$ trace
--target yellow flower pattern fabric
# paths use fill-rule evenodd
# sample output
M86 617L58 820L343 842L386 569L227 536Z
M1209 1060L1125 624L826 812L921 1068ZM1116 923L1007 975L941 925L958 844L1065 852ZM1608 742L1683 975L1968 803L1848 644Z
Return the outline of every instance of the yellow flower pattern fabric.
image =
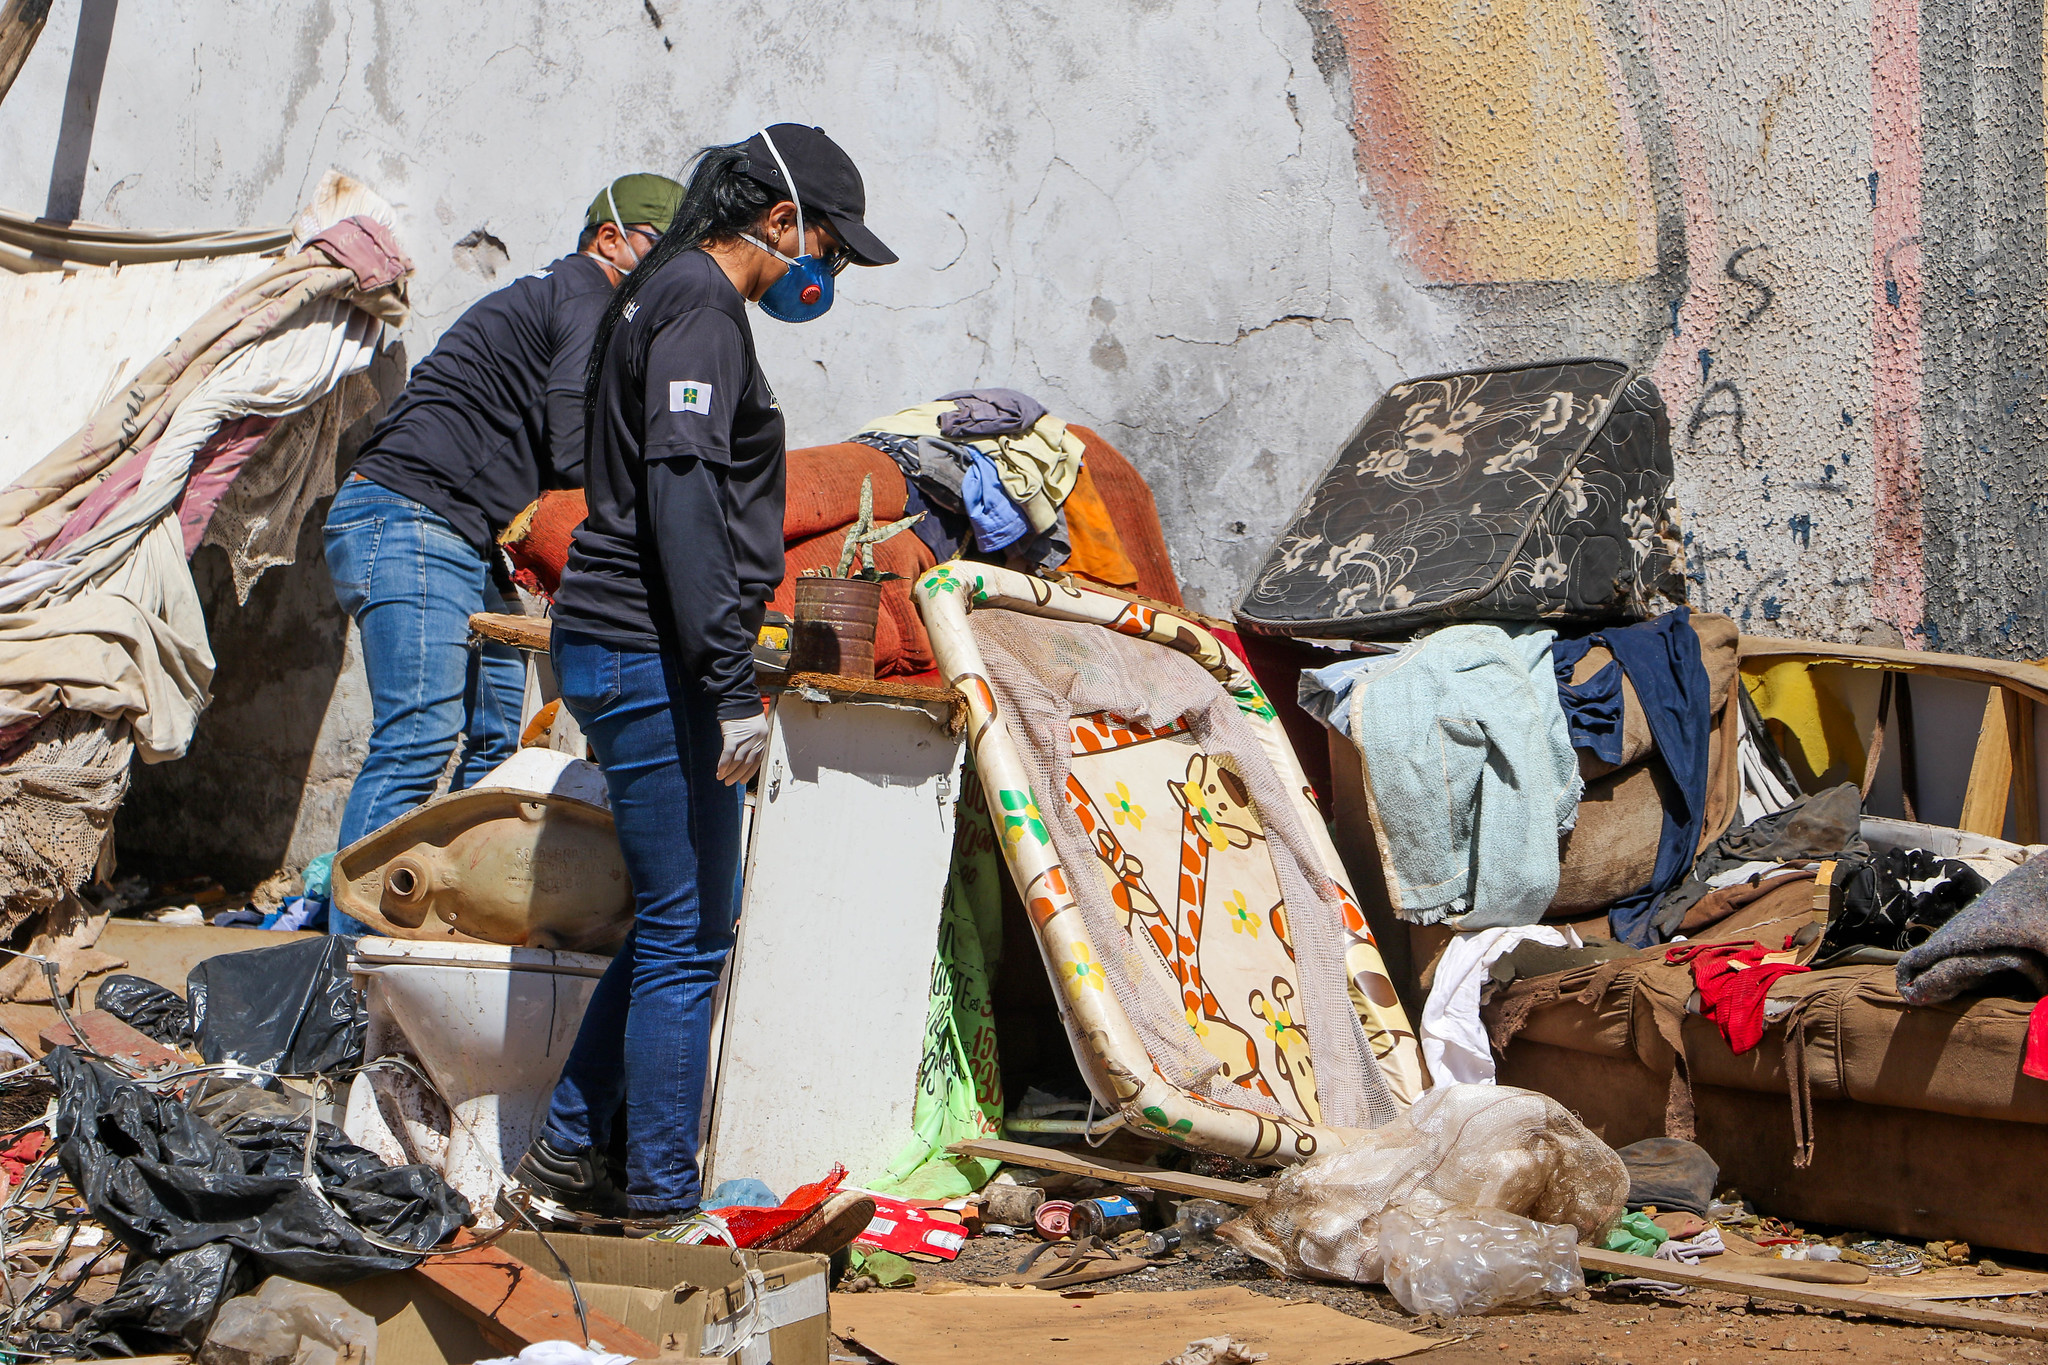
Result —
M1203 752L1182 726L1152 731L1116 716L1076 716L1067 799L1098 854L1098 866L1139 958L1181 1000L1190 1034L1221 1064L1226 1080L1277 1101L1288 1116L1312 1123L1320 1121L1303 1029L1277 1001L1296 1001L1299 989L1278 882L1245 786L1227 764ZM1066 968L1079 982L1090 962Z

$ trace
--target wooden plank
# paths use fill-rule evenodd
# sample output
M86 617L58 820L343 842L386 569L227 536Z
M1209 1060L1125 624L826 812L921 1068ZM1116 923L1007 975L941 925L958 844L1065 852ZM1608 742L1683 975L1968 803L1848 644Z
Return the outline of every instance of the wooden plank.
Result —
M1578 1249L1583 1269L1736 1293L1823 1309L1859 1312L1894 1320L1950 1329L2048 1341L2048 1315L2022 1315L1936 1302L1915 1302L1894 1298L1859 1287L1798 1283L1759 1275L1713 1270L1710 1260L1691 1267L1672 1261L1623 1254L1583 1245Z
M964 731L967 709L965 694L949 687L936 687L890 679L863 679L839 675L805 672L789 676L784 685L785 690L801 692L805 690L816 691L835 701L877 701L898 703L943 710L947 716L948 733L956 735Z
M1110 1183L1135 1186L1240 1205L1261 1203L1269 1192L1263 1186L1159 1169L1106 1157L1090 1157L1071 1152L996 1139L972 1139L955 1143L948 1149L956 1153L1037 1169L1095 1178Z
M53 1006L10 1003L0 1004L0 1030L4 1032L35 1059L45 1056L50 1049L41 1040L43 1031L61 1020Z
M522 650L543 653L549 651L552 626L550 618L507 613L479 612L469 616L470 635L511 645Z
M2048 669L2036 664L1924 651L1744 635L1739 637L1738 656L1745 665L1754 660L1803 660L1815 663L1836 663L1856 667L1887 669L1950 678L1979 685L2008 687L2035 701L2048 704Z
M2034 722L2034 702L2010 689L2001 689L2006 702L2006 723L2010 739L2014 772L2014 807L2015 841L2024 844L2039 842L2039 804Z
M1957 828L1995 838L2002 839L2013 774L2013 750L2006 690L1994 686L1987 697L1978 738Z
M0 9L0 100L4 98L36 43L44 27L51 8L51 0L7 0L5 7Z
M479 1246L451 1255L427 1257L407 1274L470 1319L496 1347L516 1352L539 1341L579 1339L579 1326L574 1301L566 1288L517 1258L493 1246ZM647 1360L660 1355L658 1347L612 1318L591 1310L586 1316L591 1343L613 1352ZM457 1233L458 1240L475 1240L467 1231Z

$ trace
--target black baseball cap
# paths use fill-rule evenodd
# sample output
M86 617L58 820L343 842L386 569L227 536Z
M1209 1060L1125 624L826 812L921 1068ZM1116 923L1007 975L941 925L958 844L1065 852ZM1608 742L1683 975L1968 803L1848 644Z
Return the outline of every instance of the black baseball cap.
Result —
M744 174L759 183L798 202L807 216L823 217L859 265L876 266L894 263L899 259L863 222L866 204L863 180L851 158L820 128L780 122L746 140L742 146L749 160ZM783 172L784 165L796 184L790 186Z

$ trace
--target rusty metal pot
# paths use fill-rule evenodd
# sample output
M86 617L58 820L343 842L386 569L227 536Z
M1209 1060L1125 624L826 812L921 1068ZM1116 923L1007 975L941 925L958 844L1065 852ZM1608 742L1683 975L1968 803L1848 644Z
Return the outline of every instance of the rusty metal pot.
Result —
M832 577L807 577L797 580L789 672L810 672L873 679L875 668L875 642L883 582Z

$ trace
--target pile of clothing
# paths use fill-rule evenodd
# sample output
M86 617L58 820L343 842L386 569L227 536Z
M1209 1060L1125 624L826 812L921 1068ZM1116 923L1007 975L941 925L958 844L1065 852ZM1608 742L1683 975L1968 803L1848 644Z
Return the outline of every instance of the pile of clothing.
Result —
M266 568L291 561L303 518L334 487L333 464L339 436L376 401L364 371L407 316L405 285L413 266L394 240L392 209L363 186L332 171L295 222L283 258L256 262L245 280L134 375L57 447L0 488L0 933L36 913L77 907L70 894L101 858L132 754L152 763L182 756L208 698L214 664L188 559L205 542L227 550L242 601Z
M936 679L930 643L908 591L919 575L939 563L958 558L979 558L1047 576L1066 573L1178 606L1181 601L1150 489L1124 455L1090 429L1051 417L1037 401L1009 389L965 392L878 420L845 442L791 450L787 455L784 580L769 608L793 615L795 582L808 570L836 570L847 532L857 519L863 479L870 483L877 525L924 512L912 529L874 547L877 570L901 579L885 585L875 645L876 677ZM580 490L544 493L500 538L521 587L542 596L552 595L585 506Z

